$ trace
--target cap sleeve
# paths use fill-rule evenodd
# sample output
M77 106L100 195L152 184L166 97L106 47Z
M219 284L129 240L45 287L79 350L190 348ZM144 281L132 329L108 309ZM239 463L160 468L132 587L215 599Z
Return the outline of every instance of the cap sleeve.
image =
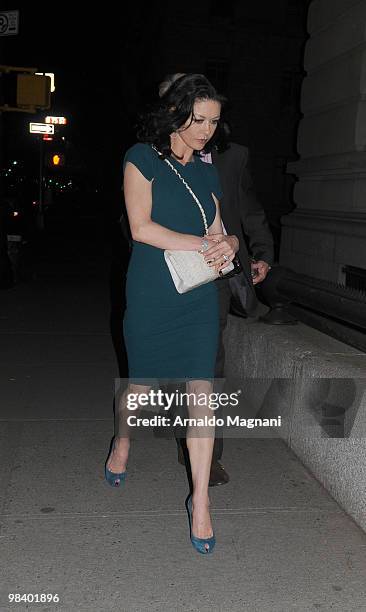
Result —
M152 180L154 176L153 161L153 150L149 145L141 143L137 143L129 149L127 151L124 158L123 166L124 170L127 163L128 162L132 163L141 173L148 181Z

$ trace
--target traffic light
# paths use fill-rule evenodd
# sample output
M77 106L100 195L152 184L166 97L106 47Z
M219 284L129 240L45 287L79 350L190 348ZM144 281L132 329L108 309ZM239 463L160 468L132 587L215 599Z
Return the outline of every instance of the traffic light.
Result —
M50 77L31 74L17 74L17 84L16 99L17 107L35 107L45 109L50 108L50 99L51 81Z
M63 153L54 151L52 152L47 153L45 161L46 161L46 166L50 168L56 169L65 166L65 156Z
M62 156L58 154L54 154L52 157L52 165L55 166L59 166L64 165L64 161Z
M14 111L30 113L34 113L40 109L49 109L51 99L50 94L53 90L52 85L51 73L44 74L36 73L34 68L0 65L0 111ZM1 34L1 24L0 26L0 36Z

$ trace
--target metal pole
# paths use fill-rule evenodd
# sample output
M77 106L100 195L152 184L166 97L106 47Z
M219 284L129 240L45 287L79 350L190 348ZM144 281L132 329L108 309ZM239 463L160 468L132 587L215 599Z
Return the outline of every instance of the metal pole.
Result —
M43 141L41 134L39 137L40 146L39 169L39 202L38 213L37 224L39 230L44 230L44 221L43 198L43 191L44 167L43 169L44 164Z
M4 135L3 114L0 110L0 288L8 288L12 286L14 282L14 275L11 262L9 257L8 250L7 226L8 224L8 208L5 199L5 189L3 173L4 171L3 165L5 157L4 154ZM0 73L0 107L3 103L4 92L3 89L2 76Z

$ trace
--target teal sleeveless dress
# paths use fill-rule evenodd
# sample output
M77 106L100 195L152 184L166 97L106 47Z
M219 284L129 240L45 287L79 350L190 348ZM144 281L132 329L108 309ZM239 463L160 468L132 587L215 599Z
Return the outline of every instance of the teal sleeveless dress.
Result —
M164 258L164 250L147 244L134 241L127 274L126 289L126 308L123 326L129 369L129 378L140 382L158 379L198 379L211 380L214 376L219 330L219 313L217 287L213 281L183 294L177 292ZM183 183L150 145L139 143L130 148L125 155L124 168L127 162L132 163L148 181L152 181L152 221L176 232L204 236L204 225L199 208ZM190 186L203 206L209 227L213 222L217 211L212 193L219 199L222 195L216 168L211 164L203 162L198 156L194 156L192 161L184 166L170 156L170 161Z

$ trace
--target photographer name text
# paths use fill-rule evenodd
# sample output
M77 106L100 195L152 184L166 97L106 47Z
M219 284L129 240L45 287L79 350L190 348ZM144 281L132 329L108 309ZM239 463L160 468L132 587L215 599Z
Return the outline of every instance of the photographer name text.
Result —
M183 418L179 416L172 418L166 416L156 415L149 417L138 417L134 415L127 416L127 422L130 427L175 427L179 426L184 427L216 427L231 426L252 429L256 427L281 427L281 415L274 418L267 419L253 418L244 418L237 416L232 416L228 415L224 418L218 418L214 415L197 418Z

